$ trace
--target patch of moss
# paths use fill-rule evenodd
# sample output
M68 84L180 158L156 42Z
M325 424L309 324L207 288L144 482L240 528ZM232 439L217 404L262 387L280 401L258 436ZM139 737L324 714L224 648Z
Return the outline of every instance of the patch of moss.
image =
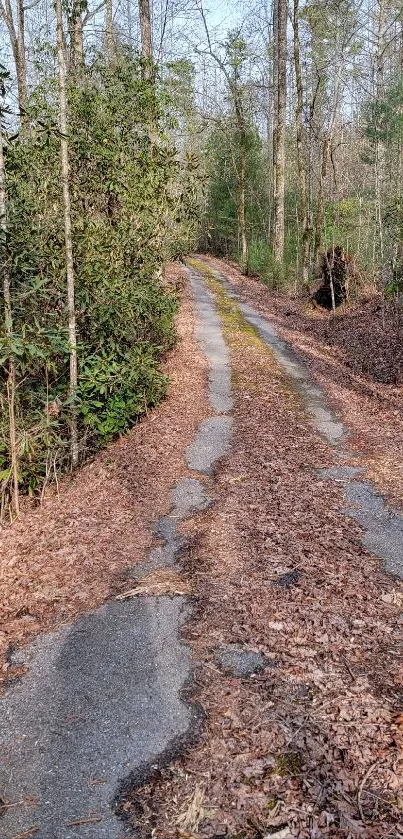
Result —
M240 333L244 336L247 335L251 343L255 343L267 354L272 355L270 350L260 337L254 328L247 321L240 312L239 308L234 300L232 300L220 282L204 263L195 259L188 259L190 265L203 274L207 285L214 295L218 311L223 323L224 331L231 334L229 336L233 342L233 336L231 333Z
M271 796L268 800L265 805L265 810L269 811L269 812L273 811L276 807L278 802L278 798L275 796Z
M276 758L276 765L274 771L277 774L281 776L290 776L300 775L302 768L302 760L301 755L297 752L287 752L280 755Z

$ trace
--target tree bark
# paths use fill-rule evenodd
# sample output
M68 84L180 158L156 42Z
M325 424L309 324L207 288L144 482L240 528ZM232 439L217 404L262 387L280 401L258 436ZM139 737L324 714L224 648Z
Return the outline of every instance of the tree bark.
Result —
M273 0L273 67L272 90L272 184L271 197L270 242L272 249L274 249L274 212L276 189L276 166L277 144L278 99L278 18L279 0Z
M150 0L138 0L139 13L141 36L142 55L144 59L151 62L153 57L152 50L152 42L151 19Z
M339 104L340 94L342 79L342 66L340 65L337 71L334 92L333 107L328 128L323 140L321 156L321 161L318 190L316 219L314 241L314 262L318 264L322 244L325 218L324 201L325 182L326 180L329 158Z
M285 128L286 106L286 69L287 47L287 12L288 4L287 0L278 0L277 29L275 33L275 50L277 50L277 94L275 98L275 114L276 140L274 170L274 198L273 253L276 263L282 263L284 255L285 221L284 216L285 190Z
M65 251L67 290L68 334L69 332L70 356L69 396L71 401L71 421L70 425L71 457L73 468L78 464L78 446L77 413L75 402L77 387L77 349L75 299L75 288L72 235L69 172L68 126L67 109L66 72L64 57L63 42L63 29L62 0L55 0L59 94L61 146L61 176L64 217Z
M70 46L70 63L73 70L79 70L84 63L84 48L83 25L83 14L86 4L81 0L73 0L71 14L69 20Z
M244 275L248 275L248 264L249 260L247 236L246 231L245 202L246 174L246 133L242 108L239 108L239 102L236 107L240 145L240 164L238 176L238 221L239 237L241 248L241 270Z
M113 7L112 0L106 0L105 7L105 34L106 50L107 56L109 63L112 63L115 57L115 44L113 26Z
M311 241L312 235L309 202L307 169L305 160L306 148L305 142L306 138L303 120L303 87L300 54L299 23L299 0L294 0L293 15L294 43L294 61L296 84L297 99L295 115L296 128L297 161L299 188L299 197L300 219L302 226L302 237L301 260L303 286L308 287L311 262Z
M28 100L27 83L27 74L25 44L25 19L24 8L22 0L17 0L16 4L17 12L17 29L14 21L13 12L10 0L0 0L0 13L3 18L7 28L9 35L16 70L18 98L21 122L23 127L27 120L27 104Z
M12 498L15 514L19 516L19 464L15 414L16 382L16 374L14 357L10 346L8 364L7 389L9 420L9 432L11 471L13 489ZM0 236L2 244L6 246L7 228L6 177L5 176L4 147L1 121L2 117L2 110L0 106ZM7 262L7 257L0 262L2 269L3 276L4 322L7 339L11 342L13 334L13 325L10 280Z

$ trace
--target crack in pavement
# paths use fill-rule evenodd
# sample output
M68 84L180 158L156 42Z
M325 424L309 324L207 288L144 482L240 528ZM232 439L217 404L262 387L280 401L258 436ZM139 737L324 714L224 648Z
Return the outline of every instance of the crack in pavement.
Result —
M251 306L245 303L224 275L212 267L207 258L198 256L199 261L206 265L208 270L221 284L230 298L234 300L242 315L273 353L280 366L289 378L295 389L301 396L315 428L335 450L341 461L347 461L349 457L348 451L343 447L349 431L329 404L324 392L317 383L313 383L309 369L289 344L280 338L274 326ZM318 471L325 479L341 481L343 496L348 505L341 513L357 520L363 531L362 542L366 549L383 561L386 572L403 580L403 515L400 511L388 504L370 483L357 479L363 470L343 464L342 466Z
M55 632L40 635L27 649L17 651L16 659L27 666L27 673L17 682L10 684L0 699L0 796L6 803L21 802L16 806L5 807L0 815L0 839L9 839L32 828L36 839L118 839L132 830L120 817L122 795L126 789L146 780L160 760L165 761L194 736L199 717L196 707L185 700L184 689L192 679L191 651L180 641L180 628L191 610L185 596L144 596L121 602L111 601ZM209 400L214 416L202 422L186 455L188 467L201 475L212 475L216 461L229 449L232 426L231 375L228 352L213 298L195 272L189 272L197 317L197 336L209 363ZM156 523L153 530L164 542L151 550L145 562L130 571L138 580L160 567L174 564L187 541L177 533L178 523L211 504L204 484L195 477L183 477L172 491L171 512Z

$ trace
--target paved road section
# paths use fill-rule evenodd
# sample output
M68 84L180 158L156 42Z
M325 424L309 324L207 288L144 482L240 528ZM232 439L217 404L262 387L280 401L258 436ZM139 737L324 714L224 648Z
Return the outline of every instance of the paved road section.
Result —
M272 351L279 364L303 399L308 413L316 430L323 435L339 456L343 465L327 470L320 470L323 477L336 481L341 485L347 506L343 512L356 520L362 528L362 543L372 553L383 561L385 570L392 575L403 579L403 515L389 504L369 482L360 479L363 470L348 466L349 453L344 446L349 432L328 402L325 393L312 379L308 368L289 344L280 338L274 326L249 305L243 302L241 296L237 294L225 276L211 266L208 259L204 258L202 260L216 279L220 281L228 294L235 302L243 316Z
M185 597L141 597L122 602L112 601L57 632L38 637L28 650L18 652L18 661L27 664L27 674L0 697L0 796L8 805L0 818L0 838L9 839L35 828L34 839L120 839L131 831L115 814L120 789L140 772L144 778L158 759L190 737L197 721L195 711L181 697L182 689L191 678L191 663L188 650L180 640L180 628L189 608ZM230 446L232 419L231 377L227 350L212 297L199 277L192 273L191 280L198 322L198 337L209 362L209 394L212 416L202 423L187 454L188 464L202 478L184 476L173 490L170 513L155 523L154 531L162 543L152 549L146 561L130 571L135 581L166 565L178 565L185 539L177 533L178 523L208 506L210 500L203 482L203 474L213 475L215 462Z

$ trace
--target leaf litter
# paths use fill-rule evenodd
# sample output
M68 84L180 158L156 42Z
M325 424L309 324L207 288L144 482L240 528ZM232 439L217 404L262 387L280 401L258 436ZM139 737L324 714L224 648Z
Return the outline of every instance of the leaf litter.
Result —
M41 508L28 510L14 525L0 530L0 685L12 676L20 675L24 669L13 664L12 652L40 632L74 620L80 614L97 607L109 597L127 589L131 568L144 559L152 543L151 524L168 512L170 490L186 472L184 451L193 438L199 423L209 414L206 392L207 364L194 337L194 317L188 290L183 288L181 309L177 319L178 345L166 358L163 370L171 378L168 398L126 435L109 446L74 476L60 481L59 496L49 491ZM167 267L166 281L174 287L183 285L183 268L173 264Z
M128 796L125 809L140 838L161 839L190 836L194 839L292 839L337 839L402 837L403 833L403 621L401 611L402 584L387 577L378 561L361 546L359 526L339 513L344 505L337 483L321 480L317 469L334 465L335 455L310 426L299 396L292 390L268 349L222 306L230 348L235 395L235 429L232 449L216 469L217 495L214 507L185 525L189 536L194 536L194 547L184 562L199 603L184 630L184 639L194 652L196 696L207 716L202 740L169 767L159 769L150 782ZM250 678L229 678L215 666L217 649L232 643L264 655L270 666ZM202 788L204 818L186 818L190 803ZM298 571L298 584L276 585L276 579Z

